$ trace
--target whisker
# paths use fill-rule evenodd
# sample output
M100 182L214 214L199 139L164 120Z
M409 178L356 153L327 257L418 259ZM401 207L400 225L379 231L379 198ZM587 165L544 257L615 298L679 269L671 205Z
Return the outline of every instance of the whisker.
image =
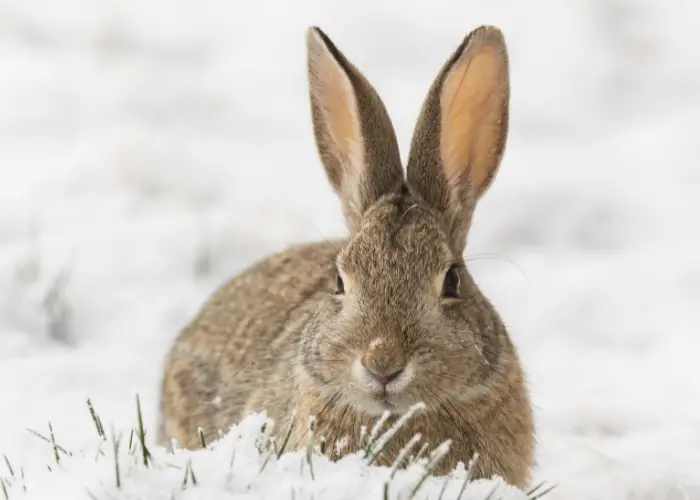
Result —
M465 257L465 262L471 262L481 260L493 260L510 264L520 271L520 273L525 280L528 286L533 289L532 284L525 271L524 268L511 259L501 255L497 254L483 253L485 254L476 254L469 256Z
M332 244L330 239L325 236L311 221L311 220L292 200L283 193L282 192L282 197L286 198L287 201L297 212L313 230L317 235L321 237L321 242L329 246L337 254L340 250L336 246Z
M317 422L323 414L327 409L332 408L335 403L340 398L340 394L341 392L339 388L334 394L322 408L316 415Z
M465 383L465 380L455 375L449 373L430 371L432 370L426 370L426 373L440 378L444 378L444 379L461 383Z

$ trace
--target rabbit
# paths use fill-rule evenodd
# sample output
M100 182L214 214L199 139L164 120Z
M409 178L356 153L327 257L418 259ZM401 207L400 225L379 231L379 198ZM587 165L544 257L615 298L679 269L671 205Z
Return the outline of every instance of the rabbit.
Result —
M341 439L347 452L359 450L362 427L372 426L385 411L393 421L418 402L426 405L389 442L376 463L390 466L403 446L418 432L432 447L450 438L452 446L433 474L446 474L475 457L472 470L473 478L499 477L520 488L528 486L534 462L535 435L530 395L518 354L497 311L479 289L462 259L475 206L490 186L501 163L508 133L510 89L508 56L504 36L498 27L482 26L469 33L440 70L422 106L413 135L404 177L396 136L384 104L368 81L319 27L309 27L306 35L310 108L316 146L328 180L340 200L348 238L299 244L259 261L214 292L193 320L179 333L166 357L161 392L160 442L167 446L173 439L187 449L200 447L199 427L210 441L251 413L265 411L284 432L293 410L297 418L290 445L306 446L309 418L315 417L315 435L326 439L325 453L335 460Z

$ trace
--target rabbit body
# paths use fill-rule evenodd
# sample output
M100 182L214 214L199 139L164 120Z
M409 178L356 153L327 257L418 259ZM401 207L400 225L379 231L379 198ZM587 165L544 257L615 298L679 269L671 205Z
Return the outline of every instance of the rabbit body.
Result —
M426 408L411 419L386 446L377 463L391 465L402 447L417 433L433 447L448 439L453 443L436 472L447 473L460 461L468 463L477 452L473 477L500 476L520 488L528 484L534 459L534 432L531 405L518 355L497 312L471 278L462 256L475 204L488 187L503 155L507 128L508 80L506 48L499 30L481 27L470 34L444 66L429 93L416 126L405 179L392 126L377 93L320 29L311 28L308 35L310 93L315 137L328 178L340 198L350 234L349 239L297 245L258 262L219 289L177 337L166 359L162 389L160 439L164 444L173 437L183 448L199 447L198 427L209 441L252 412L264 411L277 422L277 432L282 432L294 409L297 419L290 446L306 446L308 418L315 417L315 435L326 438L326 453L335 458L337 446L343 441L345 452L358 450L362 426L371 427L385 410L395 419L418 401Z

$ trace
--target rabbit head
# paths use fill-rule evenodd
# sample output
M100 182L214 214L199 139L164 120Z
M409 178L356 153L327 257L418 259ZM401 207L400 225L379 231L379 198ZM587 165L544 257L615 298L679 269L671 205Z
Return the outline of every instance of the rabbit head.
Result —
M430 408L446 400L465 404L494 390L498 375L517 360L511 350L502 348L510 343L498 315L473 281L462 258L475 206L493 180L504 151L508 126L509 86L508 60L504 39L498 28L480 27L469 34L443 66L427 95L418 119L404 176L395 133L384 105L370 83L319 28L310 28L307 37L310 98L315 140L330 184L338 195L351 237L336 257L337 282L303 332L298 368L305 381L327 398L346 403L367 414L376 415L388 410L399 413L420 400Z

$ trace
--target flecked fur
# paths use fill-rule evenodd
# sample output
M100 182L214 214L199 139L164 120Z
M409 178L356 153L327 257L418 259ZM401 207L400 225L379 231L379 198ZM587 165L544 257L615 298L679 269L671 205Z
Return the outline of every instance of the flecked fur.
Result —
M350 111L361 127L362 165L352 165L333 150L344 146L326 130L327 125L310 59L310 93L316 141L330 182L340 197L351 234L349 239L297 245L259 262L217 290L176 339L166 359L162 390L161 441L165 444L173 437L185 448L199 447L198 427L209 441L251 412L264 410L283 428L294 408L299 420L292 444L304 444L308 416L317 417L317 433L332 443L347 437L349 452L357 449L361 425L371 427L385 408L399 414L420 400L427 406L388 445L378 463L391 464L400 449L417 431L433 446L451 438L453 447L437 472L446 473L478 452L475 477L501 476L516 486L526 487L533 464L534 436L531 405L518 355L497 312L472 280L461 255L475 204L487 186L470 186L467 165L463 184L451 185L441 170L439 96L445 76L462 56L482 43L498 49L507 70L505 43L497 28L481 27L469 35L441 70L425 101L416 130L404 180L394 132L383 104L372 87L318 27L309 29L309 58L332 57L323 63L338 64L349 80L358 108ZM380 372L405 368L401 389L390 393L385 403L368 396L366 382L353 371L360 358ZM503 154L507 129L508 81L500 81L502 112L498 136L478 147L490 148L489 183ZM459 299L440 296L442 281L448 268L455 265L460 278ZM345 285L345 294L334 294L338 271ZM346 200L349 187L355 189L352 204Z

